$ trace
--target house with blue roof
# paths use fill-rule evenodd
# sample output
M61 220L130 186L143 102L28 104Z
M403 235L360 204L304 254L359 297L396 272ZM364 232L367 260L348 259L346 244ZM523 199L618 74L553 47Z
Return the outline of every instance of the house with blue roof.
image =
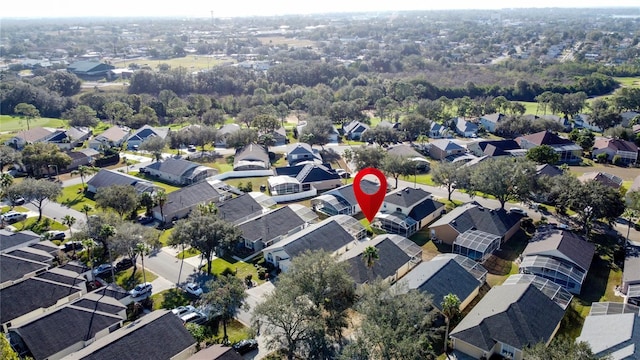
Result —
M148 125L144 125L144 126L132 133L127 139L127 148L131 150L136 149L147 139L153 137L159 137L163 139L166 139L171 129L167 127L153 127Z

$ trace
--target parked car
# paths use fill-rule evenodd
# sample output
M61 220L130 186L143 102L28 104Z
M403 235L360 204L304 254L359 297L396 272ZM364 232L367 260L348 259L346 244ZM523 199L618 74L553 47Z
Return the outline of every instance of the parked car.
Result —
M526 217L528 216L527 212L520 208L514 207L509 209L509 212L512 213L518 214L523 216Z
M16 206L17 205L21 205L25 204L26 201L25 200L23 197L17 197L17 198L11 200L12 205Z
M179 317L181 317L189 313L196 312L197 310L194 306L188 305L184 306L179 306L173 309L172 308L172 313Z
M62 249L64 252L77 251L82 250L84 247L82 243L83 242L75 241L70 241L63 244L62 245Z
M132 259L128 258L125 258L116 263L116 270L119 271L125 270L134 266Z
M137 298L149 293L151 293L153 287L151 283L149 282L145 282L147 283L142 283L137 285L131 290L129 292L132 297Z
M111 270L112 272L113 266L110 264L102 264L93 270L93 275L99 277L107 276L111 275Z
M25 220L27 218L27 214L14 211L10 211L0 216L0 220L8 224L12 224L16 222Z
M185 323L193 323L201 325L207 323L208 319L205 314L197 310L192 312L191 312L181 316L181 320Z
M144 225L149 224L155 221L155 220L152 216L140 215L137 220L139 223Z
M569 225L562 223L558 224L557 224L554 226L558 229L565 230L571 230L571 227Z
M203 290L198 284L194 283L189 283L184 286L184 290L189 294L194 296L197 297L201 296L203 292Z
M347 172L343 169L336 169L336 173L342 178L350 178L351 176L351 174Z
M63 231L52 230L50 231L46 231L43 235L42 237L51 240L61 240L65 239L66 235Z
M238 342L233 345L232 346L235 351L242 355L252 351L258 349L258 342L254 339L246 339Z
M188 151L191 152L195 152L196 150L196 146L194 145L189 145L187 148Z

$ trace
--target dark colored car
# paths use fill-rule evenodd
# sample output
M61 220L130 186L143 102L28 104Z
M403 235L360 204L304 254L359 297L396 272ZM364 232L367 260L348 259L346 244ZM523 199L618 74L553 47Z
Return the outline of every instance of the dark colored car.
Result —
M120 271L125 270L129 268L133 267L133 263L132 259L128 258L125 258L116 263L116 271Z
M82 250L83 248L83 246L81 242L77 241L70 241L63 244L62 243L63 248L62 248L64 252L77 251Z
M254 339L246 339L240 341L236 343L232 346L235 351L242 355L252 351L258 349L258 342Z
M113 268L111 264L102 264L93 270L93 274L98 277L109 276L111 275L112 268Z
M153 222L154 222L154 218L152 216L148 216L142 215L138 217L138 221L139 223L144 225L149 224Z

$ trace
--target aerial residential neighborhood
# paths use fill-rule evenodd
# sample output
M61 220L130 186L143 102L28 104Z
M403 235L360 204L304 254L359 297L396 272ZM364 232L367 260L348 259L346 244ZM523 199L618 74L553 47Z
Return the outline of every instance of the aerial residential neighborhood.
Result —
M0 40L0 352L1 359L292 359L640 359L640 8L562 8L349 12L226 18L208 10L202 17L2 18ZM373 205L358 194L380 194L374 217L365 215ZM372 168L382 171L383 179L360 172Z

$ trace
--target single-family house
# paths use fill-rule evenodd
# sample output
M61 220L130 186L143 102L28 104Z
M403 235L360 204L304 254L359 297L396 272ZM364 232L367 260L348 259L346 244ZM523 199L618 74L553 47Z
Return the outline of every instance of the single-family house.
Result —
M253 252L259 251L303 229L318 219L317 215L307 207L299 204L291 204L286 206L271 210L265 213L261 213L256 217L250 218L237 225L242 234L244 247Z
M419 172L428 172L430 169L430 163L424 155L415 150L412 146L405 144L398 144L387 148L387 153L391 155L410 160L415 162L416 166L416 170Z
M88 146L93 149L99 150L105 148L120 147L126 141L129 136L130 130L128 127L120 126L113 126L100 134L95 136L89 141Z
M499 113L491 113L493 114L488 114L484 115L479 118L479 122L488 132L493 133L495 132L496 128L496 126L506 118L506 115Z
M92 134L92 130L88 128L84 127L71 127L68 129L57 129L47 138L46 142L52 143L56 145L62 150L69 150L78 146L90 138Z
M431 194L419 188L411 188L407 187L389 193L385 196L384 201L379 211L372 222L371 226L387 232L404 236L409 237L434 220L441 215L444 210L444 204L432 199Z
M464 310L477 296L481 287L485 282L487 271L483 266L465 257L459 255L443 254L448 256L438 256L429 261L423 262L418 265L405 276L401 282L406 284L407 290L414 289L432 295L433 305L442 311L442 302L444 297L449 294L455 294L460 300L460 310Z
M209 177L217 174L217 170L187 160L172 158L168 158L162 161L154 162L142 168L141 171L151 176L156 177L162 181L182 186L192 184L204 180Z
M232 197L229 186L217 180L205 180L190 185L175 191L167 194L167 198L162 208L159 206L154 207L152 210L153 217L161 222L165 222L175 220L186 217L199 204L204 204L212 202L217 203L222 198Z
M264 259L272 265L279 268L283 271L287 271L293 258L309 250L322 250L334 255L339 255L354 247L358 242L366 236L366 230L357 220L350 216L344 215L337 215L328 218L318 223L313 224L298 232L262 250L264 255Z
M18 131L15 135L5 142L6 145L11 146L17 150L23 149L27 144L31 144L39 142L46 142L49 137L54 133L54 129L40 127L36 127L28 130Z
M64 169L68 171L76 169L81 166L91 166L95 161L101 154L97 151L88 147L87 149L82 149L78 151L67 151L66 153L72 160L70 164Z
M576 338L576 342L586 342L589 346L595 358L608 358L614 360L631 360L640 358L640 307L629 304L614 302L596 302L591 304L589 315L585 318L580 335Z
M276 175L268 178L268 183L269 189L272 195L282 195L307 191L313 188L319 191L334 189L343 185L342 179L335 170L331 168L329 164L314 164L298 165L274 168Z
M82 79L89 80L94 80L107 77L110 70L115 69L115 66L100 62L96 61L78 61L67 66L67 70Z
M347 139L359 141L363 140L363 134L369 129L369 125L363 123L356 120L351 121L351 122L343 124L342 130L344 135Z
M294 166L301 162L311 162L319 164L323 163L322 162L322 158L317 149L313 149L309 144L303 143L294 143L289 146L286 155L289 166Z
M553 177L558 176L563 174L563 171L561 169L554 165L547 164L543 164L541 165L537 165L536 168L536 178L538 178L542 176Z
M573 232L547 227L539 229L526 246L519 258L519 272L525 274L533 274L550 280L562 286L571 293L579 294L588 272L595 252L595 246Z
M86 279L83 274L79 274L69 270L62 269L58 267L53 267L47 271L39 274L35 276L35 278L47 280L75 287L81 289L83 294L87 294L87 284Z
M623 180L619 177L615 175L609 173L601 172L595 171L597 172L587 172L578 177L578 180L584 183L588 181L595 181L599 182L604 185L612 188L617 190L622 186Z
M346 215L355 215L360 213L361 209L355 197L353 189L353 184L351 183L326 192L311 200L311 205L313 210L324 214L330 216L341 214ZM362 190L368 193L375 193L379 187L379 184L362 178L360 185Z
M127 174L120 172L107 169L102 169L87 182L87 191L96 194L99 188L117 185L129 185L134 187L138 193L149 192L154 192L157 188L154 184L146 180Z
M631 241L626 245L625 252L625 256L622 281L621 287L621 291L626 297L628 302L636 305L640 305L640 243Z
M473 138L477 137L478 127L476 123L466 120L462 117L458 117L453 119L456 133L463 137L468 138Z
M328 135L328 143L331 144L338 144L340 136L340 134L338 130L335 125L332 125L331 129ZM299 121L299 123L296 127L297 135L299 138L300 134L303 134L303 129L307 126L307 122L305 121Z
M121 327L126 317L104 312L100 309L81 307L70 304L53 311L46 313L41 316L21 325L9 328L8 336L13 347L24 356L29 356L36 360L53 359L60 359L73 352L79 350L98 339ZM114 299L117 304L111 306L126 308Z
M239 354L236 350L231 347L220 344L215 344L210 346L199 351L186 360L244 360L243 356Z
M274 141L273 147L274 146L283 146L287 144L288 142L287 134L286 133L286 129L283 127L279 127L279 128L269 133L272 137Z
M621 164L629 165L636 164L638 157L638 146L633 142L621 139L603 138L597 138L594 143L592 154L595 159L599 154L603 153L607 154L607 161L613 162L615 156L619 156Z
M52 310L82 296L82 290L81 288L34 277L32 277L4 288L0 292L0 324L4 333L8 332L8 328L20 325L44 313ZM20 298L20 302L15 300Z
M185 360L195 353L197 342L183 324L181 319L168 310L156 310L123 327L118 329L98 339L87 346L62 358L66 360L92 360L115 359L129 360L138 359L166 359Z
M602 128L594 124L593 124L591 116L588 114L577 114L573 116L573 121L575 129L576 128L582 128L601 133L603 130Z
M443 216L429 226L431 239L452 245L459 235L469 230L478 230L486 233L500 236L501 243L505 243L519 230L520 220L520 216L506 211L502 209L487 209L475 202L471 202L458 207Z
M562 131L567 132L571 131L572 125L572 124L567 118L563 116L559 116L551 114L546 114L548 115L541 115L540 119L553 121L561 125L562 129Z
M542 145L550 145L559 156L559 163L575 164L579 164L581 161L583 150L580 146L568 139L563 138L551 132L545 130L537 133L519 137L515 139L522 149L528 149L526 150Z
M381 120L376 126L376 128L385 128L395 130L399 130L401 126L401 123L399 122L393 122L393 123L386 120Z
M476 156L481 157L486 155L491 157L504 156L518 156L523 151L518 144L518 143L513 140L483 140L469 143L467 146L467 150Z
M444 138L449 138L453 137L452 132L448 127L435 121L431 123L431 126L428 134L429 138L437 139Z
M60 247L52 242L53 241L45 240L41 240L39 241L31 244L26 247L31 248L32 248L44 251L52 255L53 256L58 256L60 251ZM0 240L1 243L3 241L1 240Z
M464 147L450 140L444 139L439 139L430 143L429 151L429 155L436 160L442 160L448 157L453 157L462 155L467 151Z
M474 307L450 333L454 350L458 351L475 359L489 359L495 354L515 360L523 360L523 350L527 347L542 343L548 344L554 337L558 330L571 296L558 285L533 276L526 278L521 275L512 275L501 285L493 287Z
M128 149L137 149L143 142L149 138L154 137L159 137L165 140L170 132L170 128L166 127L153 127L148 125L144 125L144 126L133 132L126 140Z
M234 197L226 197L216 203L218 217L232 223L237 224L241 223L251 218L257 217L265 212L276 203L270 198L270 197L258 192L250 192Z
M260 170L268 170L271 165L267 149L261 145L251 143L240 149L236 150L233 167L233 171Z
M472 228L458 235L454 241L452 247L452 252L464 256L481 263L488 259L492 255L494 251L499 250L501 243L501 237L502 236L478 230Z
M240 130L240 125L233 123L231 124L226 124L218 129L216 135L216 139L214 143L215 147L223 148L227 148L227 140L230 135Z
M383 234L377 236L370 240L358 243L355 247L339 256L339 260L347 263L347 271L358 285L372 282L379 278L392 284L400 279L422 261L422 249L410 240L402 236L391 234ZM376 248L378 252L378 258L369 269L363 259L363 251L370 246Z

